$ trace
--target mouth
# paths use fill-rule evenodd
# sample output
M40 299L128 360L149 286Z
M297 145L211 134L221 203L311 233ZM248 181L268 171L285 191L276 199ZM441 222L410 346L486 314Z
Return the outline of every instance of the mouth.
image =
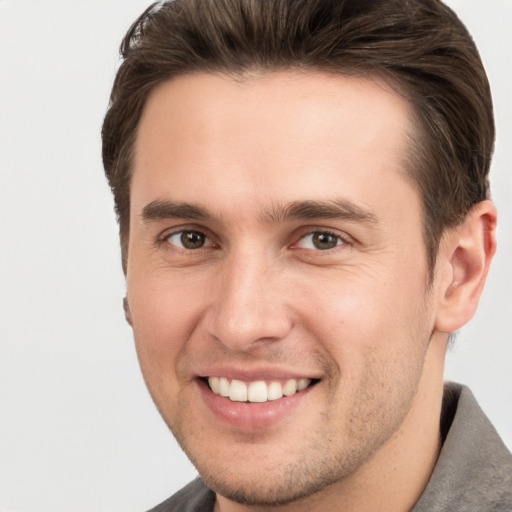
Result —
M319 379L302 378L294 379L264 381L266 380L259 380L247 382L235 379L230 379L226 377L204 377L202 379L209 387L214 394L228 399L233 402L257 403L261 403L278 400L284 397L290 397L298 393L302 392L318 383Z

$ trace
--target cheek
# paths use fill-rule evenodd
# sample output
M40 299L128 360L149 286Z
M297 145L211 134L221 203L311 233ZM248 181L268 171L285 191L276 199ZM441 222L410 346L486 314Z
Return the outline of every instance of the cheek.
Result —
M163 279L154 280L145 279L141 280L129 280L127 294L132 314L132 324L137 355L142 374L148 389L161 414L171 429L175 428L175 422L179 420L173 412L181 408L180 402L184 400L181 393L184 380L180 363L184 358L189 340L195 325L194 301L187 294L174 292L170 286L162 285Z
M194 329L197 322L200 301L197 295L190 292L194 287L181 287L167 279L142 278L144 279L129 279L127 293L132 319L132 323L137 350L142 365L168 366L170 362L178 357Z
M364 272L340 273L322 281L317 279L303 282L302 289L294 295L303 298L300 306L307 330L316 333L316 337L322 339L325 347L330 351L347 353L346 358L353 358L355 352L362 354L370 350L378 350L390 345L398 345L409 341L413 332L417 335L416 326L422 329L425 316L425 284L422 278L423 272L410 273L407 277L387 266L384 272L369 268Z

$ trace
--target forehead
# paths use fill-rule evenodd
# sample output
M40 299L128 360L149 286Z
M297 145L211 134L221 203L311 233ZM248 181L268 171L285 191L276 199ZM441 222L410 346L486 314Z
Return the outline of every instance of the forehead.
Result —
M225 75L200 73L181 76L160 84L149 96L139 126L135 147L132 199L141 207L154 199L169 197L184 201L229 201L237 200L274 202L316 199L332 192L335 187L345 196L357 196L362 186L382 184L391 173L403 182L404 162L408 147L408 135L412 128L410 108L408 102L382 81L371 78L350 77L314 72L287 71L248 76L238 80Z

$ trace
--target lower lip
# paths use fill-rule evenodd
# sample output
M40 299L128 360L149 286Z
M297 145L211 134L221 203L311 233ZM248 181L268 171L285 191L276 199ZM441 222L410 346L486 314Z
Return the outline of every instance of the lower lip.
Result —
M260 403L236 402L232 401L228 398L215 394L204 381L198 379L198 387L201 393L203 400L216 417L217 419L226 424L240 429L249 430L253 430L271 427L285 420L298 408L307 396L312 387L309 387L302 391L298 392L291 396L271 401Z

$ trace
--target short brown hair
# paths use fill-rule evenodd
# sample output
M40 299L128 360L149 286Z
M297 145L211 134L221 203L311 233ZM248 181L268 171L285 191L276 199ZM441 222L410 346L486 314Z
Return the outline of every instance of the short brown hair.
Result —
M421 194L424 207L424 235L430 271L434 268L441 235L446 228L454 226L462 220L473 205L487 198L489 194L488 176L494 141L494 124L490 88L477 49L468 31L454 13L439 0L173 0L152 4L130 28L121 45L122 62L116 77L102 131L104 168L114 195L119 223L124 269L126 265L129 225L130 189L132 154L139 121L148 95L156 85L175 76L196 71L225 73L242 76L252 70L302 69L345 74L375 74L383 77L408 98L413 108L418 128L412 146L409 174Z

